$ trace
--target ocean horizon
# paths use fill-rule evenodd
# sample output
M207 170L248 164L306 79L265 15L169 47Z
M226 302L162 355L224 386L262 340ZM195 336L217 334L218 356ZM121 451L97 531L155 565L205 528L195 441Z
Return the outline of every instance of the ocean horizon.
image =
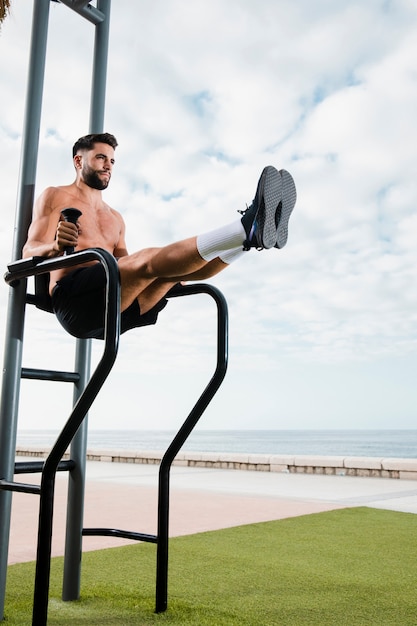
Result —
M384 458L417 458L417 430L407 430L195 430L188 439L182 449L186 451L201 452L255 454L278 454L301 455L377 457ZM90 430L88 436L88 448L94 450L155 451L162 451L166 450L177 431L155 430ZM51 430L20 430L17 436L17 446L48 447L52 446L59 432Z

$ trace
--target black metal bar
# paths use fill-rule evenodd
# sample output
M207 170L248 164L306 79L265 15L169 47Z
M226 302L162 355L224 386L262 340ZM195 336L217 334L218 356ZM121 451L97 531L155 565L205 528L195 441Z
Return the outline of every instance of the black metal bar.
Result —
M227 369L228 319L227 304L221 292L214 286L202 283L176 287L169 292L168 297L175 297L206 293L214 299L217 306L217 365L212 378L165 453L159 471L158 513L158 529L157 536L117 529L82 529L83 536L101 535L125 538L157 544L156 605L156 613L165 611L167 607L168 575L168 545L170 470L173 461L222 383ZM118 294L116 299L112 293L112 278L106 265L106 259L99 258L106 270L107 278L105 348L101 360L43 466L40 491L41 499L39 518L38 546L33 613L33 625L42 626L46 625L49 585L53 507L55 483L55 475L63 455L111 369L117 353L117 345L114 352L114 343L118 344L120 314L110 310L112 302L119 301L119 281L116 263ZM67 257L43 260L34 259L32 264L23 262L20 267L18 262L11 265L5 279L9 284L31 275L38 275L60 267L67 267L108 254L99 249L92 249ZM113 332L117 317L117 333Z
M32 368L22 368L21 373L21 378L25 379L36 380L53 381L62 382L77 383L80 378L79 374L75 372L69 372L49 370L40 369Z
M110 536L118 538L124 538L133 540L146 542L153 543L157 543L157 536L149 534L135 532L118 529L106 528L83 528L82 533L83 536Z
M4 279L10 284L14 284L21 279L46 273L55 269L71 267L89 261L98 261L103 265L106 275L106 298L104 344L102 357L82 394L73 408L72 412L43 465L41 481L37 553L32 625L44 626L47 622L51 551L53 508L56 471L61 460L113 366L117 354L120 331L120 278L116 259L108 251L98 248L92 248L71 255L49 259L36 258L19 261L10 264Z
M8 264L8 270L4 276L4 281L10 285L16 281L30 277L48 273L57 269L67 268L91 261L102 261L102 257L109 257L114 258L108 252L100 248L91 248L75 253L72 255L50 258L40 257L33 257L26 259L21 259Z
M47 617L50 571L53 507L56 471L59 463L106 379L115 361L118 349L120 329L120 280L117 262L111 254L104 250L95 248L62 258L62 267L74 264L73 260L78 257L78 264L83 255L89 256L101 262L106 272L106 303L104 348L102 357L78 401L45 462L42 474L37 553L33 610L33 625L40 626L46 625ZM48 260L41 264L46 268L56 264Z
M44 465L44 460L40 461L30 461L16 462L14 471L15 475L37 473L41 473L43 469ZM62 461L58 464L57 471L72 471L75 467L74 461L70 460L65 460L67 461Z
M36 485L21 483L0 479L0 490L16 492L30 493L40 495L41 489L39 485Z
M223 381L227 369L228 353L228 317L227 304L223 295L218 289L211 285L203 283L199 283L174 288L168 295L173 297L203 293L210 295L215 301L217 306L217 365L212 378L165 453L162 459L159 471L157 556L156 593L156 613L164 612L167 608L168 579L169 505L170 469L173 461L205 410Z

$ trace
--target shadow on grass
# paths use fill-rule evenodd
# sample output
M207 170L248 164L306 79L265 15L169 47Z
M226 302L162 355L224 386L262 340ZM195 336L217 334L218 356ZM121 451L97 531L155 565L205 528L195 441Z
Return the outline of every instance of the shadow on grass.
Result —
M83 557L81 600L63 603L60 598L63 558L53 559L48 625L94 626L171 624L181 626L248 626L355 625L396 626L417 624L417 517L410 514L364 508L352 508L170 539L170 558L168 612L156 615L154 611L156 548L152 545L142 544L85 553ZM9 566L5 626L28 626L31 622L34 564L28 563Z

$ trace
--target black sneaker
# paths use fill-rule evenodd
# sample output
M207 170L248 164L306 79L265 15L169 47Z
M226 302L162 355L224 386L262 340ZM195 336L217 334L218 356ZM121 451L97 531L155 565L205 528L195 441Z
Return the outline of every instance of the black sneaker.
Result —
M272 166L267 166L264 169L259 180L255 197L250 207L244 211L239 211L243 214L241 220L246 232L246 239L243 244L243 250L247 251L254 247L259 250L273 248L277 242L277 231L280 227L280 222L282 218L276 219L276 215L278 207L282 199L282 175Z
M289 219L296 202L297 193L293 178L286 170L280 170L279 174L281 175L282 183L282 201L276 213L276 242L274 247L279 248L283 248L287 242L288 234L288 225Z

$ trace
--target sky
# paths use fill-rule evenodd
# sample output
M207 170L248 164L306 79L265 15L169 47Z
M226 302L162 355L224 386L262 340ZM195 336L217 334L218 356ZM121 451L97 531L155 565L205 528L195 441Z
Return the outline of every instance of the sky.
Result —
M232 222L253 198L260 173L268 163L292 172L299 197L290 223L288 244L283 250L251 251L210 281L222 291L229 305L229 368L224 383L200 422L201 429L415 429L417 421L417 242L417 124L417 6L413 0L260 0L196 1L174 0L117 0L112 5L105 127L118 138L116 163L105 200L124 216L129 251L163 245ZM122 337L117 364L90 413L91 429L178 429L212 375L215 366L216 310L208 295L171 300L154 327L133 330ZM36 196L47 186L71 183L75 179L70 150L75 140L88 132L93 26L63 4L51 3L47 60L36 186ZM11 258L28 67L33 2L15 1L0 31L0 86L2 114L0 118L0 266L5 268ZM27 307L23 366L72 370L75 344L51 315ZM58 429L69 415L72 392L68 384L22 381L19 429ZM3 352L8 286L0 288L0 347ZM101 355L101 341L93 343L93 365Z

